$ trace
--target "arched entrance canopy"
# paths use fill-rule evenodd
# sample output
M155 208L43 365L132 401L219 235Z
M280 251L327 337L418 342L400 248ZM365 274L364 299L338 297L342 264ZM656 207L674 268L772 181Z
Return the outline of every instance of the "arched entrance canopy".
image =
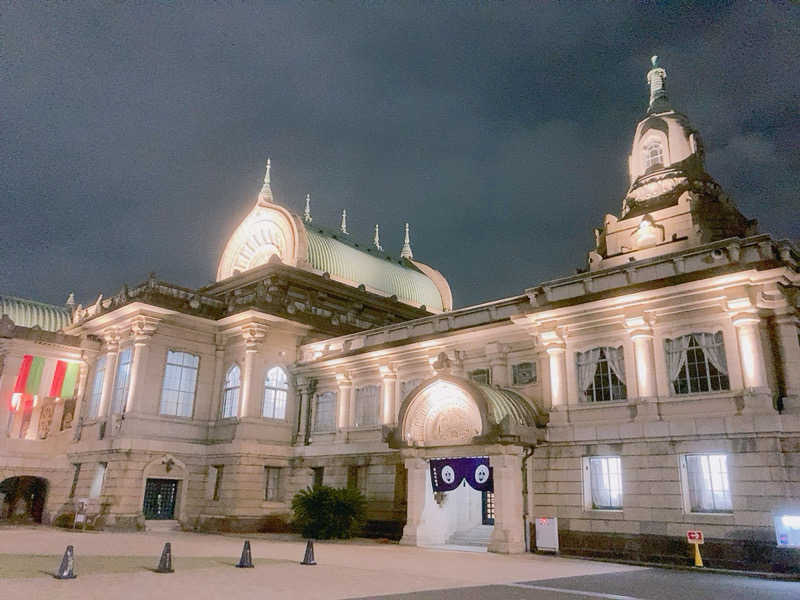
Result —
M536 439L535 430L539 416L534 406L522 396L511 390L476 383L464 378L448 375L438 375L420 385L407 396L400 408L397 427L390 437L390 444L394 447L423 446L445 446L487 443L534 443Z

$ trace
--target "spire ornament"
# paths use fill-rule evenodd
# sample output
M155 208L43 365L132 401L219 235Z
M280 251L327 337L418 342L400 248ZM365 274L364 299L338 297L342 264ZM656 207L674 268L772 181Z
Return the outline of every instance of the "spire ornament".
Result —
M303 216L303 220L307 223L311 223L312 219L310 207L310 194L307 194L305 202L305 206Z
M413 253L411 248L410 241L409 224L405 222L405 236L403 246L400 254L401 258L409 259L413 259Z
M346 235L349 235L349 232L347 230L347 213L345 208L342 212L341 222L340 229L341 232Z
M271 162L270 158L267 158L265 174L263 184L259 196L259 201L264 202L273 203L273 199L270 181Z
M374 241L374 245L378 251L383 251L383 247L380 245L379 232L379 226L377 223L375 226Z
M658 56L652 56L651 61L652 67L648 72L646 77L650 90L649 112L654 112L662 110L669 110L669 105L666 90L665 80L667 76L665 69L658 65Z

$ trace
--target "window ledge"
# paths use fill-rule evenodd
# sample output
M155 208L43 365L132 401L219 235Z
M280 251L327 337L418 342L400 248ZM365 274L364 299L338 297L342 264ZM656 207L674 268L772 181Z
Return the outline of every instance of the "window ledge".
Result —
M741 395L741 391L737 392L730 390L723 390L719 391L700 392L687 394L672 394L668 396L658 398L658 402L679 402L684 400L713 399L729 397L732 398Z
M348 428L344 430L350 432L363 431L379 431L382 429L382 425L378 424L376 425L372 425L356 426Z
M285 509L287 504L285 501L275 500L268 500L270 501L264 500L266 501L262 501L261 506L262 509Z
M567 409L571 411L574 410L593 410L605 407L622 407L636 404L634 400L628 399L624 399L620 400L615 400L596 402L589 403L585 402L574 404L568 404Z
M159 413L159 418L171 421L189 423L193 421L193 417L186 417L174 415L164 414Z
M624 512L624 508L611 508L607 509L601 508L585 508L584 512L588 513L615 514L622 515Z

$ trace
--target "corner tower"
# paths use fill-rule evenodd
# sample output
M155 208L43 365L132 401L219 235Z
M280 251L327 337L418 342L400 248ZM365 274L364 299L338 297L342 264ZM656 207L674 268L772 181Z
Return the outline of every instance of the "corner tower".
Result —
M755 233L756 222L745 218L736 208L721 188L705 170L703 145L698 131L693 128L686 116L674 110L667 95L665 69L658 64L658 57L654 56L646 79L649 87L649 101L647 112L637 125L628 162L630 181L629 188L622 202L620 217L606 215L602 228L595 229L596 247L589 253L588 262L590 271L617 266L623 263L679 251L695 246L732 237L744 237Z

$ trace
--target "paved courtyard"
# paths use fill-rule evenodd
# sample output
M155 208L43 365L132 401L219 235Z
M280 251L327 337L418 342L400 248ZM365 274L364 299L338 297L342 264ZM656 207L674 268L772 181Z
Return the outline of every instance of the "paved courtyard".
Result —
M428 600L458 598L514 599L641 598L651 600L685 597L687 589L728 590L724 596L696 594L694 598L800 598L800 583L774 582L744 578L646 569L622 565L534 555L511 556L402 547L374 542L316 543L317 567L300 566L305 546L302 541L272 536L249 535L256 569L235 569L244 537L173 532L130 533L81 533L41 528L0 528L0 597L14 597L74 599L108 598L111 589L115 598L145 598L152 600L181 597L197 599L280 598L316 599L361 598L391 595L398 599ZM75 547L77 580L60 581L51 578L68 543ZM165 541L172 542L175 574L158 574L153 572Z

